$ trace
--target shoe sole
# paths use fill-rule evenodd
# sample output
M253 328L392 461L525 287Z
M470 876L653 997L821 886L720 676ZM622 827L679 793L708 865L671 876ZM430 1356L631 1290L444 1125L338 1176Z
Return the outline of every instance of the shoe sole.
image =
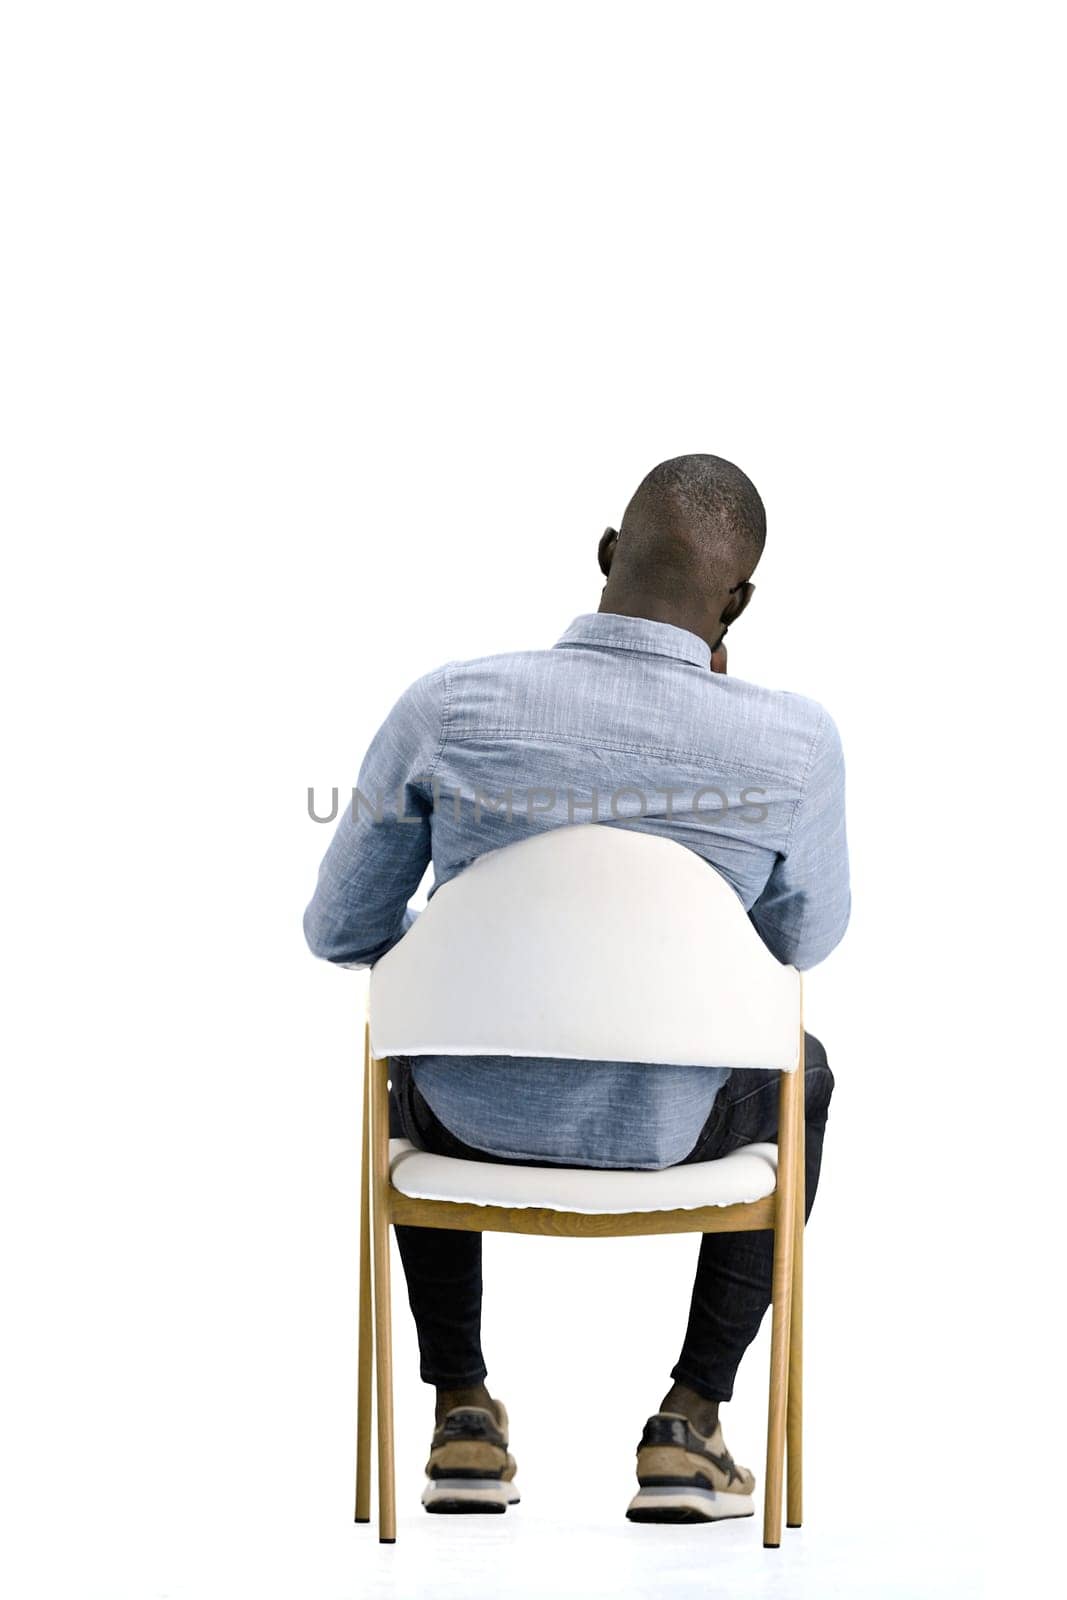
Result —
M501 1514L511 1505L518 1504L521 1498L515 1482L489 1478L441 1478L428 1480L422 1495L422 1503L427 1512L445 1514Z
M631 1501L626 1513L628 1520L640 1523L686 1523L718 1521L755 1515L753 1496L736 1493L730 1493L694 1486L648 1486L641 1488Z

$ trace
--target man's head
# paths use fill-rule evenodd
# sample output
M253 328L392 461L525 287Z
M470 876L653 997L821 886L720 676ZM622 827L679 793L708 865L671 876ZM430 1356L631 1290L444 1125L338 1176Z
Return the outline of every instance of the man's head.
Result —
M626 508L619 531L607 528L599 544L599 564L607 579L599 610L669 622L700 635L715 652L728 626L738 618L751 597L753 587L749 581L762 553L766 531L765 509L753 484L734 464L713 455L697 454L675 457L656 466L642 481Z

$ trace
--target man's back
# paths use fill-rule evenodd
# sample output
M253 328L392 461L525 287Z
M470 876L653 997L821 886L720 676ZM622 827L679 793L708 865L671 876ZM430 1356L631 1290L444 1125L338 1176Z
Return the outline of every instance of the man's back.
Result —
M660 832L696 851L730 883L778 959L806 967L822 959L844 934L849 907L841 748L832 721L816 703L711 673L709 645L686 629L637 617L599 613L578 617L554 648L449 664L419 680L402 696L367 753L353 802L330 847L305 924L311 947L331 960L358 965L379 958L411 924L405 906L432 859L435 889L480 856L548 827L588 822ZM726 1075L709 1069L589 1063L426 1057L415 1063L415 1083L441 1120L473 1145L502 1155L626 1166L663 1166L684 1156Z
M841 754L836 729L816 703L709 672L708 646L681 628L636 618L594 614L577 618L554 648L454 663L430 675L429 690L440 697L444 734L432 768L436 801L431 827L435 883L444 882L481 854L548 826L594 821L634 826L672 838L698 852L729 881L778 958L808 967L821 959L843 934L848 909L847 872L826 873L844 866ZM776 915L759 903L770 883ZM810 860L816 834L820 861ZM817 865L821 881L807 881Z

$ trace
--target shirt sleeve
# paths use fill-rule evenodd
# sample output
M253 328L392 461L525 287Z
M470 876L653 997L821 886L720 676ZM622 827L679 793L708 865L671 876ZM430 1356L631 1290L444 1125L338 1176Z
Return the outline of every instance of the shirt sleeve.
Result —
M780 961L807 970L822 961L842 939L848 924L851 906L845 816L845 769L840 737L831 717L823 710L812 746L808 769L785 852L778 857L768 882L749 915L768 946Z
M400 939L415 919L407 901L417 888L431 859L432 774L443 745L445 672L443 668L417 681L402 695L375 736L360 769L355 793L343 812L319 871L317 887L304 916L304 933L314 955L346 967L370 966Z

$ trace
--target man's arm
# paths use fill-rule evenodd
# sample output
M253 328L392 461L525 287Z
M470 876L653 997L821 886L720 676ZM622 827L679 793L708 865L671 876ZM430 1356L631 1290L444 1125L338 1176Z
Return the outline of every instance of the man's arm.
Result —
M791 833L784 853L778 857L768 882L749 915L768 946L781 961L806 970L824 959L842 939L851 913L844 796L844 763L839 734L830 716L822 710L812 746L805 783L794 814Z
M314 955L352 968L372 964L403 936L415 917L406 907L431 860L431 794L429 783L443 744L444 668L414 683L399 699L372 742L359 773L356 796L343 812L319 871L318 885L304 916L304 934Z

